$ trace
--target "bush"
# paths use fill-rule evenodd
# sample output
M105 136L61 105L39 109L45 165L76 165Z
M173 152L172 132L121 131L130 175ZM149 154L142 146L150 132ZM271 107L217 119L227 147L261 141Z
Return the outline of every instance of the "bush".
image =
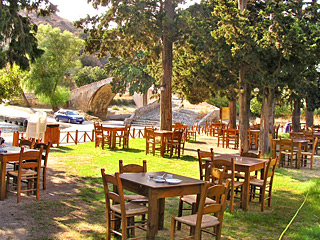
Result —
M112 105L112 110L119 110L119 107L114 105L113 107Z

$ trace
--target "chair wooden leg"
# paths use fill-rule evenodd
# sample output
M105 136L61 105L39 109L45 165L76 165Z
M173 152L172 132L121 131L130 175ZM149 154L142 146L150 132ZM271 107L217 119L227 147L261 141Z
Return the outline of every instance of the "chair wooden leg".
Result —
M180 198L179 200L179 204L178 213L178 217L181 217L182 216L183 202ZM177 224L177 230L181 230L181 224L179 221Z
M17 186L17 203L20 203L21 201L21 181L18 181Z
M261 212L263 212L265 208L265 189L262 189L261 198Z
M46 190L46 168L43 168L43 190Z
M176 217L172 216L171 221L170 236L170 240L174 240L175 238L175 225L176 223L175 218ZM178 224L179 226L179 221ZM181 222L180 225L181 227Z
M232 213L234 209L234 189L230 189L231 193L230 194L230 213Z

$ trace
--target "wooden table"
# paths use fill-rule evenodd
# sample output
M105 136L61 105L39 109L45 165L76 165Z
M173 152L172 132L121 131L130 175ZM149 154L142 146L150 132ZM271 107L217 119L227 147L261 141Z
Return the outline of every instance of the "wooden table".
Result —
M198 201L200 198L200 194L203 181L179 175L173 174L173 178L181 179L182 183L171 185L167 183L157 183L150 179L149 180L149 176L157 177L164 174L167 172L149 172L145 173L140 173L120 174L120 176L124 189L131 191L135 193L143 195L148 197L149 201L148 206L148 222L147 239L155 239L158 230L163 229L164 218L165 200L166 197L172 197L193 194L198 194Z
M161 156L163 157L165 152L166 146L166 140L168 137L172 137L173 131L165 130L155 130L154 132L156 136L160 136L161 138Z
M1 149L7 150L7 153L0 152L1 171L0 193L0 200L4 200L5 196L6 186L6 166L8 162L18 162L19 160L20 153L21 149L20 147L8 146L6 146L1 148Z
M301 160L301 155L302 147L305 147L307 150L308 144L308 140L303 139L299 139L295 138L297 139L293 139L293 143L298 147L298 151L297 158L298 156L297 163L297 168L300 168ZM279 145L280 141L280 139L272 139L272 144L274 156L270 156L274 159L276 154L276 146Z
M122 132L126 130L126 127L124 126L103 126L102 129L103 131L107 131L110 132L111 140L111 146L109 146L113 149L115 148L116 144L116 140L117 132L120 131Z
M235 170L240 172L244 172L245 176L243 188L243 198L242 209L246 211L248 210L249 202L249 197L250 177L250 173L258 170L262 170L262 174L261 175L263 176L264 169L265 167L265 163L268 161L265 159L261 159L246 157L241 157L242 160L236 160L236 157L240 159L240 154L215 154L215 159L219 159L230 160L233 158L235 159ZM209 162L212 160L203 159L207 162Z

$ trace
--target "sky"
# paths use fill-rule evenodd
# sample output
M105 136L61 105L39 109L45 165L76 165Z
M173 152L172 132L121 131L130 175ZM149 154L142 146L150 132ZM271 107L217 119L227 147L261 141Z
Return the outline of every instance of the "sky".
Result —
M59 12L57 12L57 15L70 21L75 21L81 18L83 18L87 16L87 14L93 16L100 13L104 11L105 10L101 9L97 10L92 7L92 5L87 3L87 0L53 0L49 1L56 5L58 5L58 8Z
M106 8L103 8L99 7L99 10L94 9L91 4L87 4L87 0L52 0L50 1L54 4L59 6L58 7L59 12L57 12L57 15L70 21L74 21L78 20L87 16L87 14L93 16L100 13L104 12ZM187 4L185 5L189 5L195 2L199 2L199 0L187 0Z

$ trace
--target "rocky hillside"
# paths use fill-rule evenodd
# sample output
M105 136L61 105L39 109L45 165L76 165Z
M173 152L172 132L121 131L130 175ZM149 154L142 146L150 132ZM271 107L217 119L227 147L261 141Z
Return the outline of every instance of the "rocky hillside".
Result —
M49 24L53 27L56 28L54 27L60 28L62 32L66 30L70 31L71 32L75 35L79 37L84 34L82 30L81 29L77 29L74 25L73 27L73 23L66 19L62 18L55 14L53 14L47 17L38 17L36 13L32 12L29 12L28 15L36 25L45 24Z

